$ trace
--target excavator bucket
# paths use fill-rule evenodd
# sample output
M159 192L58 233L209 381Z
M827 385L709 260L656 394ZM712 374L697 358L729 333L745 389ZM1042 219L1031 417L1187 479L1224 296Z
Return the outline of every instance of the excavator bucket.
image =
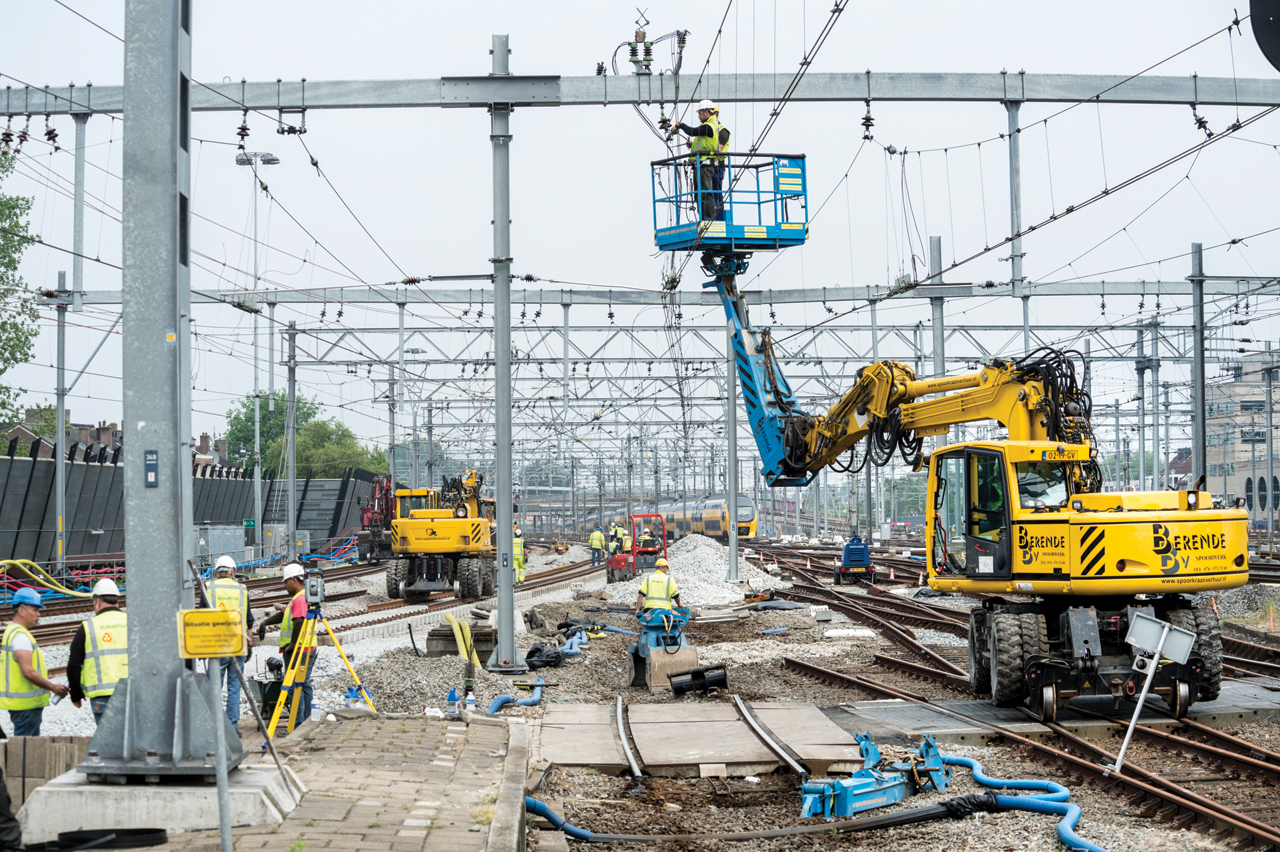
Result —
M698 653L696 647L686 645L677 649L652 648L648 656L649 665L646 670L646 684L652 693L672 688L668 675L685 671L698 666Z

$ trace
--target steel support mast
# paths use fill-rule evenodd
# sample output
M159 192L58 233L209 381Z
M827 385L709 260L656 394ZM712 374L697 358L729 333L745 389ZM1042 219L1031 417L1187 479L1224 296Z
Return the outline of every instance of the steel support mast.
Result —
M511 322L510 290L511 282L510 227L510 103L490 103L493 164L494 250L493 258L495 303L494 308L496 466L497 582L497 644L485 667L491 671L518 673L527 671L527 665L514 643L514 583L512 511L513 507L512 458ZM492 39L492 78L509 77L509 57L508 36L495 34Z
M179 655L175 612L194 605L193 579L186 564L194 554L192 528L190 306L189 244L190 224L190 3L167 0L127 0L125 6L124 81L131 94L124 118L130 129L123 147L123 281L122 359L124 444L131 448L123 469L125 535L130 547L126 575L129 598L129 677L119 682L80 768L93 782L139 776L153 783L172 775L216 775L219 724L231 749L222 767L237 766L245 756L208 678L187 669Z

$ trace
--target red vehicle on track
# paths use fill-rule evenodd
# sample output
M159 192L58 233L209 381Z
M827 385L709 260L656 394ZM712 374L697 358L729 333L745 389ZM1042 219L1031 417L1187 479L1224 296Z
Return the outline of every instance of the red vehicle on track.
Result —
M657 559L667 557L665 520L661 514L630 515L632 545L630 551L621 552L609 557L606 561L609 582L621 582L654 569ZM647 527L650 531L650 536L642 539L642 533Z

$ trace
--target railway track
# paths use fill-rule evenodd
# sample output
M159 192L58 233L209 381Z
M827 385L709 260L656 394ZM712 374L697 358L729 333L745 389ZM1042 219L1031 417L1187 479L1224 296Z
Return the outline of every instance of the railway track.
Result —
M1018 744L1033 758L1051 767L1068 782L1085 779L1122 798L1142 814L1230 843L1237 849L1280 850L1280 790L1273 779L1280 768L1280 755L1193 722L1183 724L1179 734L1165 735L1153 729L1152 738L1131 750L1121 773L1109 773L1102 764L1114 762L1114 756L1099 744L1089 741L1056 724L1048 724L1062 748L1022 736L1000 726L989 724L910 692L866 677L841 673L786 656L783 666L826 682L872 692L883 697L916 703L995 734L1007 744ZM1158 760L1160 772L1147 768Z
M332 625L334 631L339 634L352 629L390 622L467 604L480 604L495 600L494 596L462 601L457 596L439 592L439 598L434 595L428 597L425 608L418 604L404 601L389 601L384 605L379 604L366 610L366 614L376 613L388 610L396 610L392 614L373 619L349 622L344 619L359 619L360 613L342 617L345 623ZM542 588L586 576L604 569L600 566L592 566L589 559L560 567L546 570L530 576L520 587L521 591Z
M82 599L60 599L47 602L43 613L44 617L68 615L83 612L92 612L92 598ZM333 582L365 576L384 570L382 565L361 563L360 564L330 568L325 571L326 582ZM254 591L278 592L281 585L279 577L260 577L247 580L245 584L251 596L253 604L257 605L265 599L252 598ZM0 621L8 621L12 619L13 607L4 604L0 609ZM122 605L127 603L127 594L121 596Z

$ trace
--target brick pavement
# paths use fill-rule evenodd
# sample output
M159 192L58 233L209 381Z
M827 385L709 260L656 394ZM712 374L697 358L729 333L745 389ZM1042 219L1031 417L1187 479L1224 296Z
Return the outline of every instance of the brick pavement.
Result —
M236 852L307 852L321 849L339 852L480 852L484 850L503 772L507 735L505 723L474 724L412 717L400 719L371 718L330 723L308 722L278 744L290 768L301 778L309 792L282 825L233 829ZM186 852L214 852L220 848L217 830L172 836L165 849Z

